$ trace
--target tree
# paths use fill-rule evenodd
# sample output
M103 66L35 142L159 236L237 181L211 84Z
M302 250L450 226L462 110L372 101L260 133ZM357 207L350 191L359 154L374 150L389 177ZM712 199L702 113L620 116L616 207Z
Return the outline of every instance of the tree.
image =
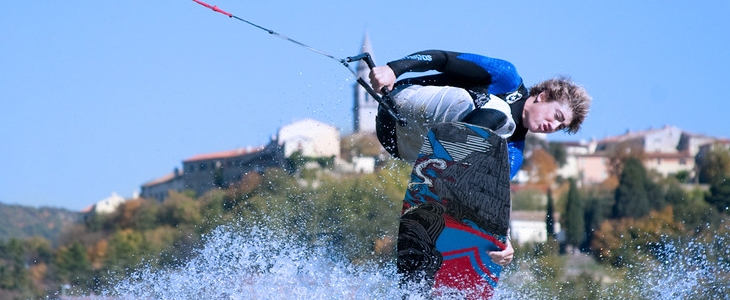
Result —
M110 238L107 246L107 266L114 266L112 269L122 270L134 268L141 259L140 254L142 248L146 246L143 235L137 231L130 229L126 229L115 232Z
M612 216L614 219L625 218L636 218L645 216L650 212L651 208L647 193L647 185L646 187L647 178L646 171L639 159L634 157L629 157L625 162L619 178L619 185L615 192L615 203L612 210Z
M692 232L699 233L703 231L717 233L712 228L723 223L721 211L715 209L714 205L709 202L707 197L718 196L710 191L714 190L711 186L709 193L698 188L686 192L681 186L678 180L669 180L666 195L666 202L673 207L675 221L683 224L688 232Z
M571 178L569 181L569 189L567 197L565 224L567 243L577 247L583 243L585 236L585 219L583 205L582 205L578 190L576 186L575 179Z
M23 242L24 244L24 251L25 261L32 264L45 263L50 263L53 253L51 242L44 238L39 236L36 236L25 239Z
M130 222L133 229L140 230L149 230L154 228L160 225L159 218L160 203L156 200L144 199L140 199L140 206L131 217Z
M162 211L163 218L169 225L176 226L184 224L191 225L197 225L203 219L200 210L200 203L192 198L188 197L183 194L171 191L169 197L163 202Z
M555 177L555 173L558 168L554 158L546 151L542 148L537 148L532 151L527 167L530 168L531 176L530 177L533 182L546 185L554 182Z
M566 164L567 160L567 152L565 146L561 143L552 142L548 143L548 149L547 149L549 153L555 160L556 164L560 167L564 166Z
M554 203L551 189L548 189L547 195L546 214L546 230L548 238L553 238L555 233L555 229L554 210Z
M607 262L619 267L641 264L645 263L656 255L656 250L662 248L665 240L669 240L681 234L683 230L681 222L674 222L673 209L669 206L659 211L653 211L646 216L639 218L630 218L607 220L602 223L599 229L595 232L591 241L591 248L596 256L600 261Z
M377 136L373 133L355 133L355 134L342 138L340 144L343 159L349 160L353 157L364 156L371 156L369 157L379 156L384 151L378 140Z
M709 204L713 205L721 212L727 212L730 208L730 177L726 176L715 176L713 180L711 181L709 193L706 195L705 199Z
M62 282L69 283L75 286L88 287L94 284L90 281L92 272L92 265L87 256L87 249L83 244L76 242L67 247L61 247L55 254L54 261L53 261L58 279Z
M630 141L627 141L619 143L608 151L609 165L609 173L614 176L619 177L628 159L635 159L641 162L644 160L644 155L643 148L639 145Z
M548 147L548 141L538 135L530 134L529 133L526 137L525 144L525 149L524 149L526 153L530 153L536 149L547 149Z
M25 266L23 241L13 238L5 244L0 241L0 290L10 290L21 291L27 288L30 283L30 276Z
M595 232L598 230L603 222L611 217L611 211L614 204L615 203L613 190L593 189L587 194L585 204L586 204L585 211L586 239L590 242L594 237Z
M699 169L698 179L699 183L711 183L714 178L720 176L724 176L730 174L730 150L727 149L718 145L716 145L708 152L698 155L697 160L697 165Z

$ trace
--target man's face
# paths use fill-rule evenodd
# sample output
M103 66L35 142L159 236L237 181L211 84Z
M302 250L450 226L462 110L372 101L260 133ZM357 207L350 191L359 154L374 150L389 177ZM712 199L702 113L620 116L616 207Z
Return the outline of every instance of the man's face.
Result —
M567 103L560 103L556 101L546 101L546 93L543 92L533 99L533 103L530 105L525 107L524 116L524 122L528 130L535 133L552 133L563 129L569 125L572 120L573 115L571 110Z

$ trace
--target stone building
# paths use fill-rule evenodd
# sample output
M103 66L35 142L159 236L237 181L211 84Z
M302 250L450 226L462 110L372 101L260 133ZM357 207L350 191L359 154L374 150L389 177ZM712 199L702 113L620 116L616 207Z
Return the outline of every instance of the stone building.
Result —
M270 167L279 167L283 168L286 166L282 148L278 145L277 141L273 140L265 147L238 149L196 155L182 161L183 169L176 169L171 173L142 185L140 197L164 201L170 190L178 192L186 190L194 191L196 195L201 195L214 188L227 188L231 185L240 182L245 174L251 172L261 172Z
M644 167L665 176L675 175L681 172L687 172L690 177L694 177L696 173L695 159L703 146L715 142L717 138L686 132L674 126L667 125L661 128L633 132L629 131L625 134L587 142L569 142L561 143L566 147L567 156L566 163L557 173L564 178L571 177L576 178L579 184L594 184L601 183L609 177L609 158L613 150L620 146L628 146L642 151L644 159Z
M335 127L325 123L311 119L304 119L282 127L278 132L278 144L283 150L283 155L288 158L295 152L300 151L302 156L311 157L340 158L340 135L339 130Z

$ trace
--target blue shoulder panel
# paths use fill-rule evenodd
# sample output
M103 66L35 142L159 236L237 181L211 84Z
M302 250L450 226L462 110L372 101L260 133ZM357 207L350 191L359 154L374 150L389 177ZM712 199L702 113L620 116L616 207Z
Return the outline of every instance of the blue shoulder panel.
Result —
M512 92L518 89L522 81L522 80L513 64L507 61L474 54L465 53L459 55L457 58L471 62L479 66L488 72L492 78L492 82L487 90L491 94L503 94Z

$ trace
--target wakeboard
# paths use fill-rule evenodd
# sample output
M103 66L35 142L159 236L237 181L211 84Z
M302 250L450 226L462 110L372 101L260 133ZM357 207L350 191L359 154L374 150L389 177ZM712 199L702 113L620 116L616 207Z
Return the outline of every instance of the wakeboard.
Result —
M471 299L485 299L491 297L500 277L502 267L492 261L487 252L505 250L511 208L509 187L510 175L506 141L487 128L465 123L437 123L428 133L413 168L403 203L397 245L397 267L405 285L419 288L425 293L438 294L456 291Z

